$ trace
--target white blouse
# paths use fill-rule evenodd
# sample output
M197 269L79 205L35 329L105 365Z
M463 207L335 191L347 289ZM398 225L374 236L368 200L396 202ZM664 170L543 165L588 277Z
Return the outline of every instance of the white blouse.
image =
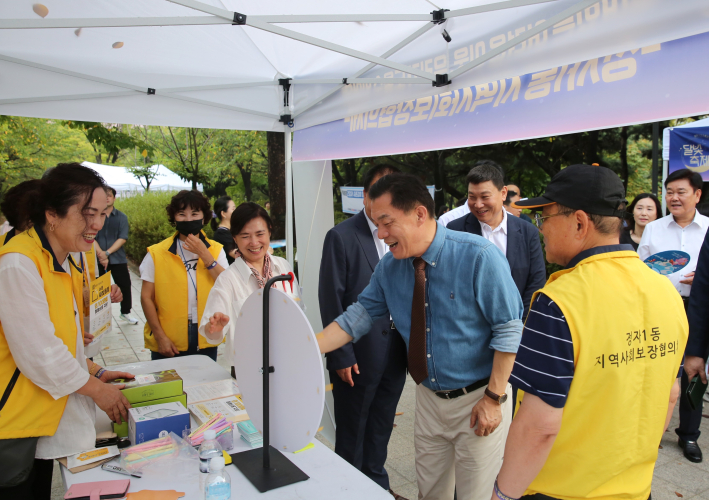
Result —
M199 327L199 334L208 339L211 344L219 343L207 337L205 333L205 326L216 312L220 312L229 316L229 322L223 330L221 340L226 336L226 352L232 366L234 353L234 327L242 306L248 297L255 291L259 289L256 279L253 275L250 268L242 258L237 258L225 271L220 274L210 292ZM273 276L293 272L287 260L275 256L271 256ZM286 284L286 293L293 298L299 298L299 286L296 279L293 286L293 292L290 291L290 286Z
M68 395L68 399L56 432L53 436L39 437L35 457L42 459L59 458L95 448L95 404L91 398L75 393L89 381L88 371L79 321L83 316L83 311L79 312L74 299L75 325L77 333L76 348L76 357L72 356L67 347L54 333L55 329L50 317L43 281L35 264L29 257L18 253L9 253L0 257L0 319L13 358L23 375L39 387L47 391L55 400ZM61 266L70 274L70 264L67 258Z

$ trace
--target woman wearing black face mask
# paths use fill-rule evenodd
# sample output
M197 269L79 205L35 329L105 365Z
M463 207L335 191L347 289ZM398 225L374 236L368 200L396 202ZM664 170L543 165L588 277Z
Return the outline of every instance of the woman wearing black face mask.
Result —
M168 220L175 225L176 233L163 241L150 247L140 267L142 281L141 302L146 319L144 334L146 348L150 349L152 360L185 355L204 354L217 361L217 345L209 344L205 338L199 337L197 329L210 291L217 277L228 265L226 256L220 243L207 239L201 228L210 221L212 214L209 200L197 190L184 190L175 195L167 207Z

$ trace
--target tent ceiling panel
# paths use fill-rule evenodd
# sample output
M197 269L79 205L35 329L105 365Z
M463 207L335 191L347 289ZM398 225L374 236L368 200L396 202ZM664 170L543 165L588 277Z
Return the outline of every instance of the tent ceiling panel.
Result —
M272 116L282 113L283 90L269 82L279 78L293 77L290 114L296 117L296 130L407 100L625 51L706 31L709 5L705 0L595 0L504 0L451 0L442 5L456 15L458 9L477 8L476 14L453 17L440 26L416 19L428 17L434 8L427 0L293 1L252 2L244 0L125 0L118 2L104 0L45 1L50 13L43 19L32 12L33 0L0 3L0 54L83 74L87 79L0 61L0 113L99 121L270 130L284 130ZM297 83L298 79L338 81L357 76L382 79L411 77L407 68L420 77L435 78L434 74L453 74L496 48L520 39L535 26L567 10L579 12L492 59L453 78L451 84L440 88L419 84L367 84ZM127 27L82 27L78 37L74 28L7 29L16 20L55 27L63 19L88 18L93 26L136 20L145 25L148 18L162 18L167 25L182 17L186 23L229 21L235 11L247 15L246 26L227 24ZM178 93L181 100L167 98L165 89L265 82L269 85L220 90L206 89ZM157 96L116 97L114 93L132 89L156 89ZM390 55L391 49L422 27L428 31ZM26 102L1 104L9 99L48 98L60 99L51 103ZM297 23L282 16L313 16L313 22ZM295 39L311 36L319 47ZM451 37L448 44L441 35L444 28ZM102 84L90 80L98 78L114 82ZM115 42L124 42L120 49L111 48ZM241 113L244 108L261 114ZM391 61L381 65L383 55Z
M235 129L242 130L283 131L283 126L277 119L239 112L216 105L207 105L174 99L158 95L138 95L134 97L121 97L94 99L76 99L59 101L16 104L0 104L0 114L81 121L96 121L97 117L96 107L107 107L100 115L100 121L112 123L127 123L184 127Z

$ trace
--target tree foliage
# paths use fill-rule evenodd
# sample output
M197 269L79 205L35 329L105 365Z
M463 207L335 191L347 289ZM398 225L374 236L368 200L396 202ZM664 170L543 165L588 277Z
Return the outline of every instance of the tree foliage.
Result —
M5 191L11 187L25 180L40 177L45 170L59 163L70 162L79 162L91 159L92 151L81 133L71 130L51 120L0 115L0 199Z
M80 130L85 136L87 140L94 150L95 158L95 162L99 164L103 164L103 154L106 154L107 163L115 164L125 151L131 151L137 148L141 151L152 152L152 146L135 136L125 131L128 127L121 124L105 124L96 122L76 121L67 121L62 122L71 129Z

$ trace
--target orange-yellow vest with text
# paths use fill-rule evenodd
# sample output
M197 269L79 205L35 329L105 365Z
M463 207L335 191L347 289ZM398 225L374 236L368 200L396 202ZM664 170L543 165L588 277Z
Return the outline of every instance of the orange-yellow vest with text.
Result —
M64 411L68 395L56 400L46 391L35 384L19 372L8 345L3 327L0 322L0 395L9 392L9 397L0 412L0 439L6 439L54 435ZM25 232L18 234L0 249L0 256L11 253L19 253L28 257L34 262L43 281L50 318L55 330L54 335L63 341L72 355L76 356L77 331L73 300L75 298L78 312L83 310L83 297L82 288L83 276L81 270L71 265L71 274L66 273L56 260L45 238L41 238L36 229L33 228ZM17 283L17 291L21 293L23 283ZM32 335L32 331L26 331L26 335Z
M155 302L160 323L164 332L180 351L188 351L188 286L193 286L189 279L182 259L175 251L178 232L156 245L147 248L153 260L155 269ZM199 323L202 317L209 293L214 285L214 280L200 258L196 269L198 318L191 321ZM145 346L153 352L158 352L158 344L147 321L144 330ZM212 240L207 239L202 233L205 242L212 257L216 260L222 249L222 245ZM217 346L208 343L204 337L200 335L198 346L202 349Z

